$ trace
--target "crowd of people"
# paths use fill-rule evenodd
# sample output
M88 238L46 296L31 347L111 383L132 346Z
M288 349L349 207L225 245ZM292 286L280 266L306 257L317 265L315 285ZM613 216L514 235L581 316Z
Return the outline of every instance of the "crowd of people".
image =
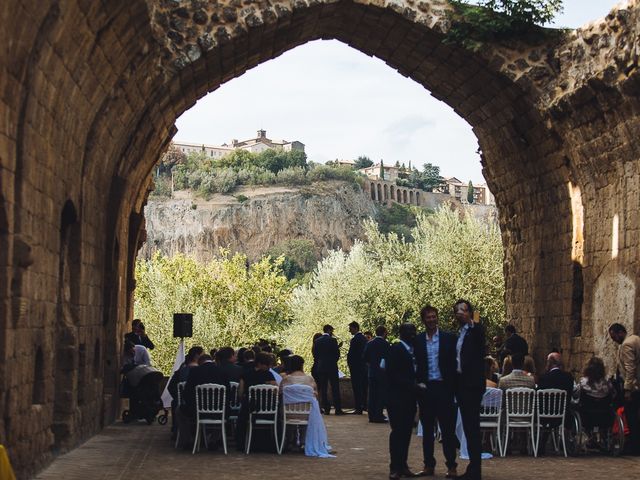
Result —
M508 389L522 387L536 389L559 389L567 392L567 408L577 408L582 412L585 430L610 427L617 399L623 407L629 432L625 453L640 455L640 434L638 414L640 407L640 337L627 333L625 327L616 323L609 328L609 337L620 346L616 377L608 378L603 359L591 357L578 380L564 368L561 352L554 348L547 356L544 370L538 372L527 342L511 324L506 326L504 340L500 335L492 339L493 352L488 356L483 324L475 321L473 307L467 300L459 300L452 308L460 330L456 334L439 329L439 310L429 304L420 311L420 319L425 331L418 334L415 324L405 323L399 327L399 341L392 345L387 340L387 330L383 325L376 328L375 335L361 331L358 322L349 323L351 337L347 358L353 393L355 415L367 412L370 423L389 423L390 479L434 475L436 466L434 451L434 435L426 434L422 437L423 469L415 474L408 466L408 452L416 417L420 420L424 432L433 432L437 422L440 430L447 478L480 479L482 452L480 422L481 405L486 388ZM185 442L190 439L195 413L195 386L207 383L216 383L229 386L229 382L239 382L239 397L243 402L236 433L237 447L242 450L248 410L246 403L249 386L265 384L284 386L298 384L310 386L320 402L323 414L343 415L339 379L342 375L338 367L341 346L331 325L324 325L323 332L313 335L313 363L309 374L305 373L303 358L286 349L275 355L271 346L265 342L249 348L224 347L207 353L199 345L189 349L184 363L173 375L169 384L170 393L177 400L177 383L186 382L183 407L174 403L175 428L185 428ZM152 349L154 345L145 334L142 322L136 321L125 342L126 358L133 364L148 362L147 348ZM460 414L470 462L464 474L458 476L455 425ZM592 447L598 447L592 438Z

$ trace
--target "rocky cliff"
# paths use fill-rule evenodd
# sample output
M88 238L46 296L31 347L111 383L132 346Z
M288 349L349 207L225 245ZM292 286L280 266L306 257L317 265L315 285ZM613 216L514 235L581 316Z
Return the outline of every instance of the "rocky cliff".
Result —
M168 255L183 252L205 262L218 252L221 246L235 252L239 251L247 254L250 260L255 260L272 247L292 239L308 239L314 242L317 256L326 254L328 250L337 248L350 249L355 239L362 237L361 223L364 219L375 215L375 205L357 185L338 181L329 181L301 187L242 188L229 195L216 195L207 200L195 197L186 192L177 192L173 199L160 200L151 198L145 208L147 239L140 253L141 258L149 258L156 250Z

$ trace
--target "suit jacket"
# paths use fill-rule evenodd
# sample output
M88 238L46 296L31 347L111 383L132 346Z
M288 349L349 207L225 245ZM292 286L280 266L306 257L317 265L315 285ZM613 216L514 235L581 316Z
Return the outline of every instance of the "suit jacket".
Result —
M368 366L368 376L372 378L375 377L381 373L380 364L381 360L386 357L389 348L389 342L385 339L381 337L376 337L366 344L364 351L364 359Z
M624 390L635 391L640 389L640 337L637 335L629 334L620 346L618 354L618 369L624 380Z
M210 383L225 385L227 389L227 403L229 399L229 380L228 375L212 362L207 362L190 370L185 388L185 403L187 411L190 415L196 415L196 407L195 388L199 385Z
M365 368L364 355L364 351L367 344L367 339L361 332L357 332L350 341L349 349L347 355L347 362L350 368L363 369Z
M461 362L461 372L458 377L458 388L464 390L476 389L483 392L486 388L486 382L484 373L485 341L485 331L483 326L478 323L474 323L472 328L468 329L462 344L460 356Z
M127 340L131 341L135 345L141 345L145 347L150 350L153 350L155 346L148 336L144 335L140 336L133 332L128 332L125 336L125 341Z
M218 364L219 369L227 375L230 381L239 382L242 377L244 372L242 367L226 361L223 361Z
M538 389L559 389L567 391L567 405L569 405L574 387L574 378L570 373L559 369L554 369L540 376L538 383Z
M505 341L503 349L508 350L512 354L517 353L521 353L526 356L528 353L528 343L524 338L517 334L514 334Z
M416 403L416 373L414 367L414 359L401 342L397 342L389 347L387 353L385 360L385 369L387 376L387 385L389 392L388 403L393 404L402 404L412 402Z
M457 364L456 363L456 345L457 339L455 335L449 332L439 330L439 340L438 363L444 384L453 392L455 385ZM416 337L414 344L415 354L417 365L416 375L418 383L427 383L428 379L428 357L426 347L426 333L423 332Z
M332 373L337 372L338 368L337 363L339 359L340 355L339 347L336 338L325 334L315 340L313 349L314 357L316 364L316 371L319 373Z
M505 390L512 388L528 388L535 389L535 382L534 378L521 371L513 371L512 373L500 378L498 386L500 389Z

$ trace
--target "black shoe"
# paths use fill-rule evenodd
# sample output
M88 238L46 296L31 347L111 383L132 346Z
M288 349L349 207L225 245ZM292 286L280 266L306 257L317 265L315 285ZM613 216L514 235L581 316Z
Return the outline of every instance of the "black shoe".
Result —
M340 409L335 411L335 415L345 415L346 413L342 410Z
M370 418L369 423L388 423L388 419L386 418L379 418L377 419L371 419Z
M363 410L356 409L353 413L353 414L357 415L361 415L363 414Z

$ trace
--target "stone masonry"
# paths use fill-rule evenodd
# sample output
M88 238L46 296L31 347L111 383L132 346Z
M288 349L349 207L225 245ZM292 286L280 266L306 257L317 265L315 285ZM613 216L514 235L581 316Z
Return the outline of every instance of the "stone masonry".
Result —
M504 241L507 315L525 333L539 358L552 346L561 347L575 369L593 352L611 357L611 344L605 341L606 324L619 320L636 331L640 253L640 70L640 0L630 0L602 20L575 31L482 46L477 52L441 42L449 24L445 0L5 0L0 3L0 223L0 442L7 446L20 478L29 477L59 452L71 448L112 422L118 413L117 389L121 340L132 312L133 264L144 235L144 204L150 187L152 167L175 132L174 120L207 93L251 68L312 39L336 39L385 61L390 67L421 84L471 124L481 147L485 177L496 198Z

